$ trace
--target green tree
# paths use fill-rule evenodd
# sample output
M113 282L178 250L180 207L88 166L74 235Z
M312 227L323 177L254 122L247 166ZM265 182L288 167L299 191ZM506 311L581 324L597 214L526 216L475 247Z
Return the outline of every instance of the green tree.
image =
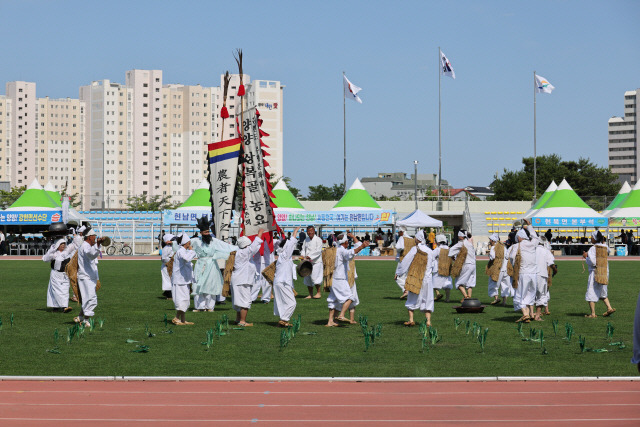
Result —
M344 194L344 184L335 184L331 187L328 187L321 184L317 186L309 186L309 195L306 199L312 201L335 200L340 200Z
M605 167L599 167L583 157L576 161L563 161L558 154L537 157L537 196L540 197L553 179L558 185L565 178L577 194L594 209L599 210L603 209L607 200L610 201L616 194L620 187L617 182L618 176ZM495 194L490 200L502 201L507 200L533 200L533 157L522 158L523 168L517 171L510 171L505 169L503 174L495 179L491 186Z
M11 206L26 190L26 186L16 186L18 187L13 187L8 191L0 190L0 208L5 209Z
M143 195L128 197L126 204L129 210L136 211L158 211L170 209L175 209L180 204L171 202L171 195L162 196L160 195L150 196L143 194Z

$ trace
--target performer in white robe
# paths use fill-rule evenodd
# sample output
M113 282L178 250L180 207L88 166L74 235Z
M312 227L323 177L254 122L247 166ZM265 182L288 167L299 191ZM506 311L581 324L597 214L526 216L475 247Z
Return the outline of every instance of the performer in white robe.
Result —
M312 274L304 278L304 282L308 289L309 295L304 299L321 299L321 294L320 290L323 282L323 274L322 251L323 243L321 238L317 235L314 226L307 226L307 236L303 244L301 252L301 256L312 263L313 267ZM315 295L313 290L315 286Z
M406 275L398 275L398 269L400 265L400 258L404 253L404 239L405 231L401 229L398 233L398 240L396 243L396 258L397 266L395 275L394 279L402 291L401 299L406 298L407 296L407 292L404 287L406 279Z
M237 311L236 321L239 326L253 326L253 324L246 322L248 311L251 307L252 301L251 297L252 289L256 281L257 269L252 259L256 252L258 252L263 241L262 236L265 230L260 229L257 236L252 243L248 237L243 236L238 239L238 245L239 249L236 253L234 267L231 280L233 307Z
M97 299L96 288L99 277L96 260L100 254L100 246L103 239L97 239L95 231L92 229L85 234L84 241L78 250L78 270L77 274L78 290L80 294L82 307L80 313L74 320L77 323L84 323L85 326L90 326L89 319L94 316L95 310L97 306Z
M172 287L171 278L167 269L167 265L172 258L174 254L172 247L172 240L174 237L174 235L168 233L163 235L163 245L161 251L161 262L162 260L161 272L162 286L163 296L167 298L167 299L171 299L171 291Z
M588 252L584 252L583 256L586 260L589 271L588 284L587 291L585 295L585 300L588 302L590 310L590 314L584 316L590 318L596 318L595 307L597 301L602 300L608 310L602 315L606 317L617 311L611 305L608 296L608 285L599 283L595 280L596 262L596 246L608 248L604 241L604 237L600 231L594 231L591 236L591 242L594 246L591 247ZM607 278L609 275L608 259L607 262Z
M533 316L533 309L535 300L537 281L536 249L539 242L538 236L533 227L528 227L528 222L525 220L523 227L516 235L518 242L510 252L510 262L514 265L519 250L521 257L521 261L518 279L517 287L514 298L514 311L521 310L523 315L515 322L522 322L529 323Z
M412 247L410 251L404 256L403 260L400 264L399 273L407 276L411 265L416 255L418 249L428 254L428 260L419 294L408 292L407 299L405 305L408 311L409 319L404 326L415 326L414 315L414 311L418 309L424 312L427 322L427 326L431 326L431 314L434 309L433 284L432 281L433 257L432 250L426 245L424 233L421 229L415 236L416 246Z
M464 298L471 298L473 289L476 285L476 257L475 250L472 243L467 238L467 234L465 230L461 230L458 234L459 241L449 249L449 256L456 259L463 246L467 248L467 254L459 276L456 278L455 285L461 292Z
M175 253L172 274L172 297L176 311L176 315L172 322L177 325L193 325L193 323L186 321L185 314L190 305L190 285L194 282L192 261L196 258L196 253L192 250L191 239L184 233L178 237L178 243L180 246Z
M499 282L492 279L490 274L488 277L488 294L490 298L494 298L490 305L498 304L500 302L499 293ZM499 236L494 233L489 238L490 247L491 247L489 254L489 260L494 263L498 263L502 264L502 260L496 260L495 246L499 241Z
M352 324L356 324L359 323L355 321L355 307L359 305L359 298L357 290L357 280L358 278L357 269L354 262L354 283L351 287L351 303L349 307L349 322ZM359 241L355 235L354 238L354 250L358 248L364 244Z
M279 243L278 258L276 264L276 269L273 283L274 301L274 315L279 317L278 326L283 327L292 326L289 322L292 316L296 306L296 301L294 293L295 268L292 257L295 248L297 244L298 226L289 239L281 239Z
M352 295L348 280L349 262L364 248L368 246L369 242L365 241L364 244L355 249L347 249L349 244L348 237L357 240L351 233L338 235L338 239L335 263L335 267L331 289L327 299L329 311L329 319L326 326L331 327L339 325L334 321L336 309L340 309L340 313L337 319L344 322L350 322L345 316L346 312L352 303Z
M252 288L252 302L255 302L260 296L261 302L266 304L270 302L273 292L272 286L261 273L261 272L273 262L273 257L267 241L264 240L260 250L254 254L252 261L256 267L257 275L255 284ZM262 296L259 295L262 291Z
M546 240L545 236L539 236L539 244L536 250L536 276L537 274L535 303L536 311L534 317L534 321L542 321L542 308L547 306L549 301L548 280L548 268L554 266L554 257L551 251L545 246Z
M505 248L503 261L498 280L499 292L502 299L501 305L505 308L508 297L514 298L515 291L512 285L512 281L510 277L507 272L507 265L509 262L511 252L515 245L512 245L509 249Z
M41 259L45 262L50 262L51 266L50 277L47 294L47 307L53 308L53 311L60 311L67 313L73 309L69 306L69 279L64 269L69 262L74 249L73 247L68 247L63 239L58 239Z
M450 293L453 288L453 284L451 276L441 276L438 272L438 268L441 250L448 249L446 236L440 234L436 236L436 242L438 245L432 252L433 259L432 262L432 281L435 292L435 296L434 301L437 301L443 297L439 290L444 289L445 293L445 302L450 302Z
M193 312L204 311L213 312L215 304L215 296L222 293L223 283L223 277L218 267L217 259L227 259L232 251L237 251L238 247L224 242L213 237L210 230L211 222L205 215L198 220L198 227L200 231L200 238L195 238L191 240L192 247L197 256L197 260L194 269L194 280L192 288L192 294L194 298L194 307Z

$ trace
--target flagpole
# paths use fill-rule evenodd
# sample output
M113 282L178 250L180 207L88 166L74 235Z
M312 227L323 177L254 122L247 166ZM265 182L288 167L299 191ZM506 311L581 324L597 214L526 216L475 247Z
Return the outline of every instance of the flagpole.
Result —
M442 56L441 49L439 46L438 68L439 70L438 74L439 78L438 90L439 98L439 162L438 185L438 197L437 210L442 210L438 208L441 202L441 175L442 177L441 160L442 157L441 152L441 79L442 69L441 60Z
M537 197L537 158L536 147L537 149L536 142L536 81L535 77L536 73L534 69L533 75L534 101L534 112L533 116L534 132L534 192L533 203L535 204Z
M343 100L343 140L344 146L344 167L343 188L343 192L347 193L346 192L346 169L347 165L346 144L346 96L345 92L344 85L345 72L343 71Z

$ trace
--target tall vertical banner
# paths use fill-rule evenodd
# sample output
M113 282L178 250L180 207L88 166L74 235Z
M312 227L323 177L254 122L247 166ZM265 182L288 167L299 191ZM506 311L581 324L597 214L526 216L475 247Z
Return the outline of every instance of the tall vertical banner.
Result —
M232 219L233 209L233 200L235 196L236 183L241 145L241 138L235 138L229 140L208 144L209 173L209 177L211 192L211 201L213 209L213 218L215 226L215 234L217 238L228 242L230 224Z
M266 134L259 129L260 123L258 110L254 107L245 111L241 126L242 130L243 170L244 175L243 186L243 234L247 236L256 235L260 229L271 231L277 230L271 199L272 194L268 180L269 176L264 167L269 164L265 162L260 137Z

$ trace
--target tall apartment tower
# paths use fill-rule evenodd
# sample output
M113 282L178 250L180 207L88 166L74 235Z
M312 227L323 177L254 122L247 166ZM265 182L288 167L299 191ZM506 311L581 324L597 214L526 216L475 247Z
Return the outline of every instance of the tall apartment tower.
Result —
M619 174L621 182L627 180L633 185L638 181L638 175L640 168L640 147L638 143L638 133L639 121L637 113L638 105L638 99L640 96L640 88L633 91L626 91L624 95L624 117L613 117L608 120L608 143L609 159L608 163L612 173Z
M37 158L36 113L37 108L36 89L36 84L32 82L15 81L6 83L6 97L11 101L8 113L12 122L12 129L9 139L10 150L7 157L12 165L8 176L12 186L28 186L37 175L38 162Z
M8 97L4 95L0 95L0 181L11 181L12 166L11 157L12 153L11 146L11 131L12 127L11 116L11 108L12 100Z
M38 99L37 106L37 179L43 186L50 181L59 192L66 188L65 194L84 194L85 107L85 103L77 99L51 99L47 97Z
M80 101L86 104L85 123L84 177L85 187L82 199L82 208L86 210L91 209L117 209L126 208L127 197L135 195L132 178L134 169L133 144L132 105L133 101L132 90L118 83L112 83L108 80L93 81L90 85L80 87Z
M188 86L171 84L163 86L162 95L163 102L162 167L162 195L172 195L172 202L182 202L192 194L206 175L206 154L207 146L212 140L212 88L199 86Z
M131 70L126 72L126 87L132 90L132 102L133 174L132 178L133 184L132 192L136 195L162 195L162 113L162 70Z
M266 150L269 155L266 159L270 165L266 170L273 176L279 178L283 176L283 88L279 81L257 80L252 82L249 75L244 74L243 81L246 89L245 102L245 108L257 107L263 121L262 128L269 136L263 138L263 142L268 146ZM239 86L239 75L233 74L230 81L227 102L227 106L230 116L225 122L224 140L240 135L236 126L236 117L240 115L240 99L237 95L237 90ZM221 86L213 89L215 100L212 113L214 120L214 141L220 141L222 137L222 121L219 115L223 99L223 92L224 76L221 76Z

